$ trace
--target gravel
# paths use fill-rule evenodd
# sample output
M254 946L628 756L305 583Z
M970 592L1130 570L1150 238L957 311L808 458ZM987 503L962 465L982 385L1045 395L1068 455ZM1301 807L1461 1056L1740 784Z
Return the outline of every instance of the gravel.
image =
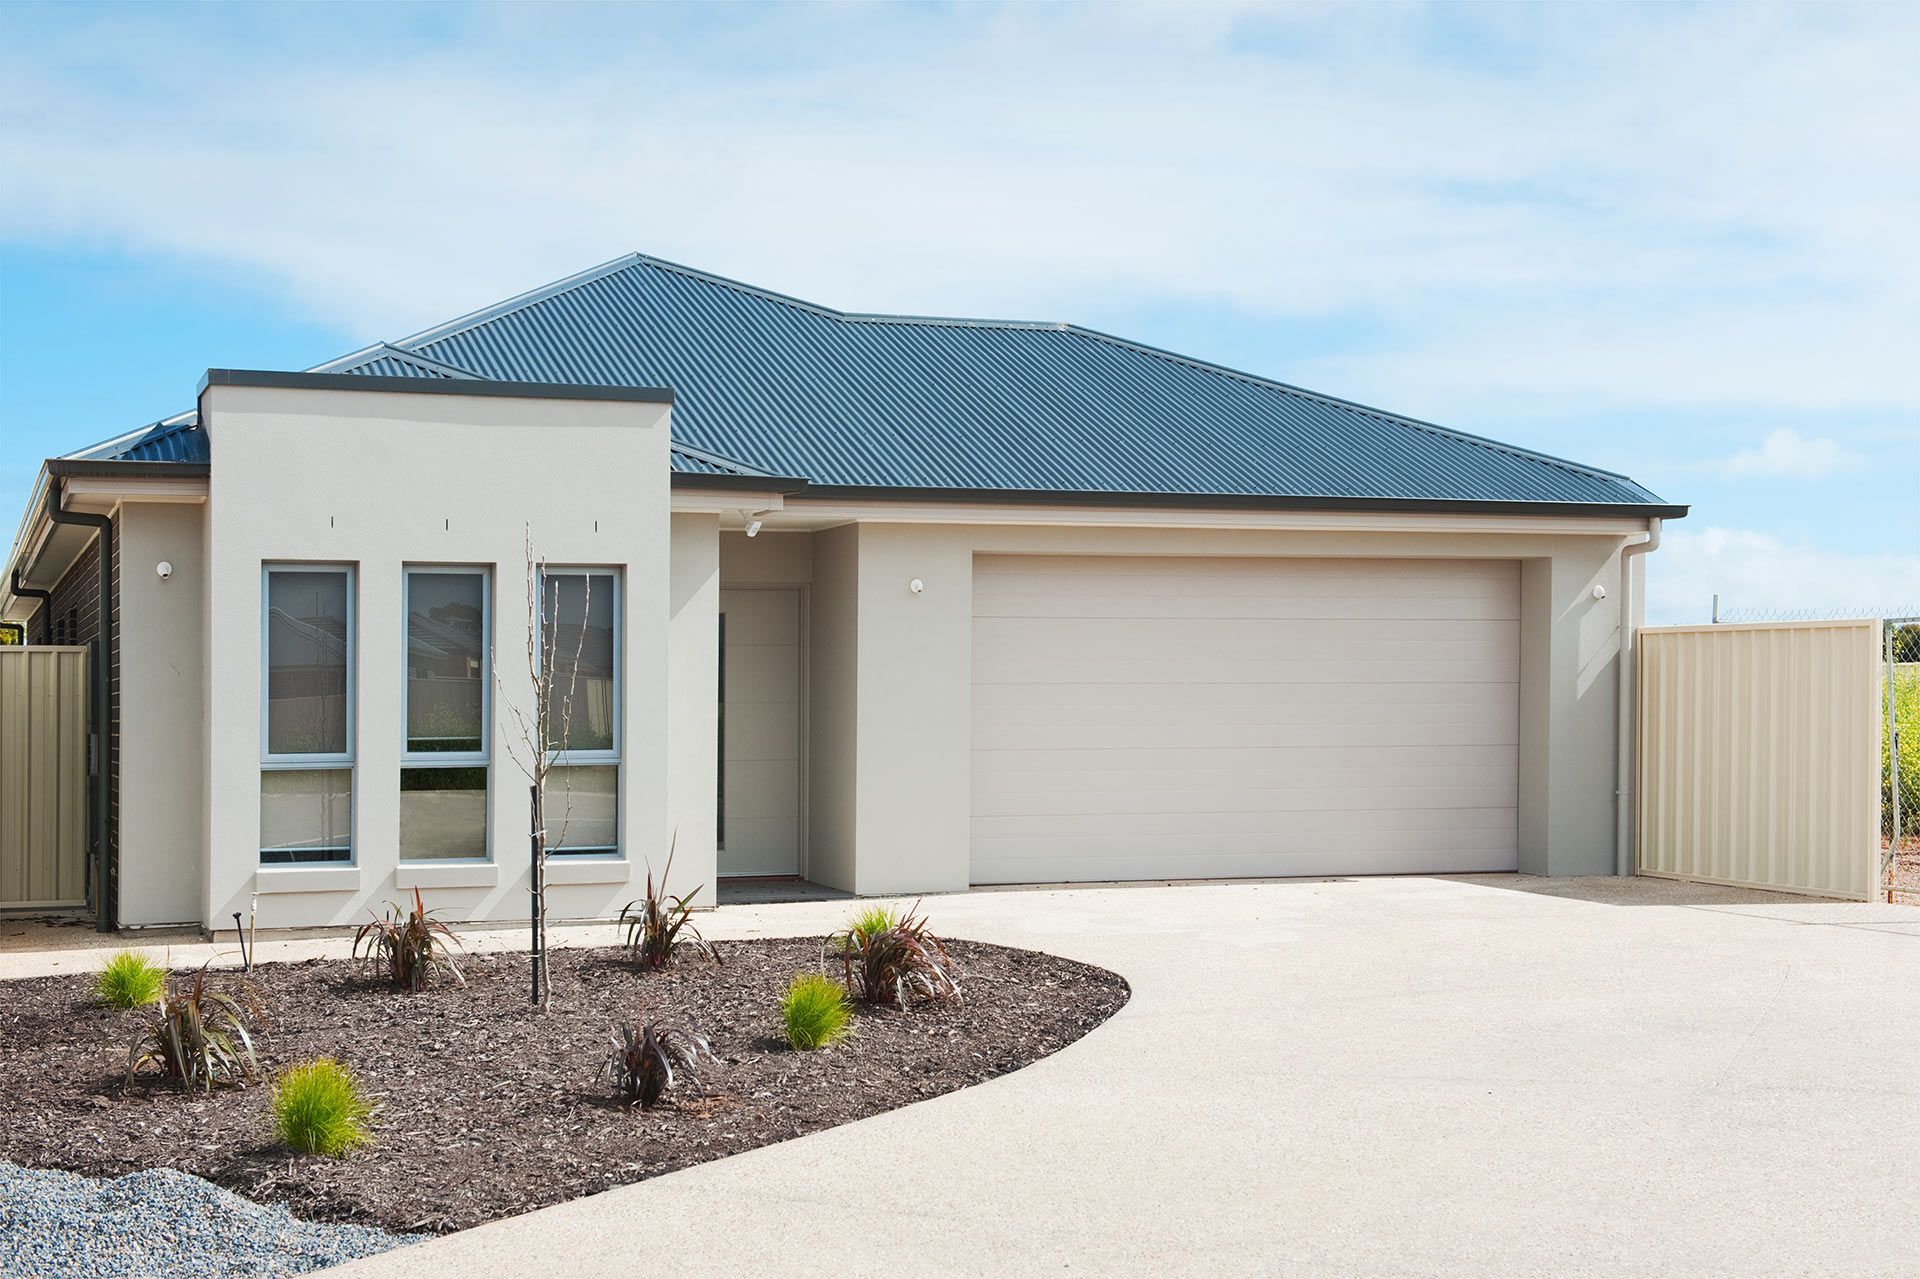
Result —
M0 1275L58 1279L145 1279L150 1276L213 1279L301 1274L400 1246L418 1239L366 1227L303 1222L281 1207L259 1205L197 1177L170 1169L154 1169L102 1181L66 1172L25 1168L0 1160Z

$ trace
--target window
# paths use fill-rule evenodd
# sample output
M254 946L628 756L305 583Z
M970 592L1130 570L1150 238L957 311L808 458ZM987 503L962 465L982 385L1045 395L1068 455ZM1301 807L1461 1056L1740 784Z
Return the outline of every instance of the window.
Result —
M405 677L400 802L399 856L403 860L483 859L489 856L487 819L490 757L490 606L486 571L466 568L411 568L405 571Z
M263 699L260 858L263 864L352 862L354 598L352 569L344 566L276 566L263 569Z
M548 569L540 581L541 663L553 673L546 690L547 754L552 763L544 803L549 851L559 855L619 855L618 804L620 751L619 580L608 570Z

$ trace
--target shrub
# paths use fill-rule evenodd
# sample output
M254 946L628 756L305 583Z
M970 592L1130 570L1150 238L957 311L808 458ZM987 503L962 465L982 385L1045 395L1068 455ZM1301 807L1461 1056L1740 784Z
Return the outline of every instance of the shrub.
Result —
M867 1003L904 1007L909 999L944 1001L959 996L957 969L941 942L928 930L925 919L912 908L897 914L877 908L868 910L851 922L845 931L828 938L827 947L840 951L846 988Z
M207 990L207 971L204 965L194 976L190 984L163 994L156 1018L130 1048L128 1083L143 1066L154 1066L162 1079L209 1092L215 1085L240 1084L258 1075L259 1067L244 1020L249 1013L258 1018L258 1005L243 985L239 997Z
M167 973L137 951L122 949L110 957L96 978L95 989L98 998L104 1003L117 1008L131 1009L158 1002L166 991Z
M419 888L415 888L413 910L404 913L398 903L388 903L385 918L375 917L355 932L353 958L363 958L372 972L385 975L396 987L409 992L422 990L435 970L445 970L461 985L465 980L450 955L448 947L460 945L452 931L425 909Z
M651 1109L667 1090L677 1085L682 1077L704 1093L704 1085L698 1074L699 1059L703 1056L717 1064L708 1041L690 1017L683 1017L679 1025L665 1025L653 1020L616 1028L602 1074L610 1076L618 1093L630 1106L636 1102L644 1109Z
M851 1011L844 989L823 974L811 973L795 977L782 1001L781 1008L789 1041L795 1049L814 1050L837 1042L848 1033Z
M371 1141L368 1124L373 1108L361 1093L359 1083L353 1073L330 1056L295 1065L283 1073L273 1091L271 1110L276 1136L285 1145L300 1153L338 1157Z
M659 890L649 867L643 898L628 903L621 913L620 922L627 927L627 945L632 956L642 967L652 970L665 969L670 963L676 948L685 945L704 953L716 962L721 961L718 952L701 935L690 919L693 908L689 900L700 890L684 895L664 894L665 881L670 874L673 857L670 850Z

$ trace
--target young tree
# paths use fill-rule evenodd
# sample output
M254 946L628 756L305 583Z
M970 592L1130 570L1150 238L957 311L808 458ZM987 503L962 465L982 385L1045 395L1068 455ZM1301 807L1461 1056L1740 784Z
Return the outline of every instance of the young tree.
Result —
M557 825L550 826L546 791L549 776L570 741L576 689L587 627L584 623L591 600L591 575L583 575L582 625L575 627L570 652L564 647L559 623L559 584L548 580L546 559L536 555L529 525L524 546L526 581L526 660L532 698L530 711L507 696L495 666L500 701L508 708L517 739L508 752L530 783L532 811L530 834L531 1003L543 1011L551 999L546 940L547 924L546 869L551 847L563 840L571 805L570 795L562 806Z

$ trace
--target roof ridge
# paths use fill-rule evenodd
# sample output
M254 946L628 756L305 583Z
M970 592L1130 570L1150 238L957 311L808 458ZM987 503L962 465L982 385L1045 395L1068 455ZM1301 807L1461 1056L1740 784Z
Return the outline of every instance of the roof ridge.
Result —
M198 425L197 410L188 410L164 417L62 456L62 460L84 460L96 457L116 445L124 444L130 447L154 439L164 438Z
M779 478L774 473L730 457L680 441L669 438L669 445L671 449L703 462L736 471L743 477Z
M1450 439L1485 449L1562 468L1575 473L1622 482L1653 496L1624 474L1404 415L1068 322L994 319L844 311L637 251L406 339L403 343L424 343L487 321L635 265L645 265L836 320L850 323L983 328L1071 333L1190 367L1332 406L1366 414L1385 424Z
M643 257L637 253L629 253L598 265L526 291L403 338L396 343L381 343L412 354L413 347L430 343L457 332L504 316L624 269Z

